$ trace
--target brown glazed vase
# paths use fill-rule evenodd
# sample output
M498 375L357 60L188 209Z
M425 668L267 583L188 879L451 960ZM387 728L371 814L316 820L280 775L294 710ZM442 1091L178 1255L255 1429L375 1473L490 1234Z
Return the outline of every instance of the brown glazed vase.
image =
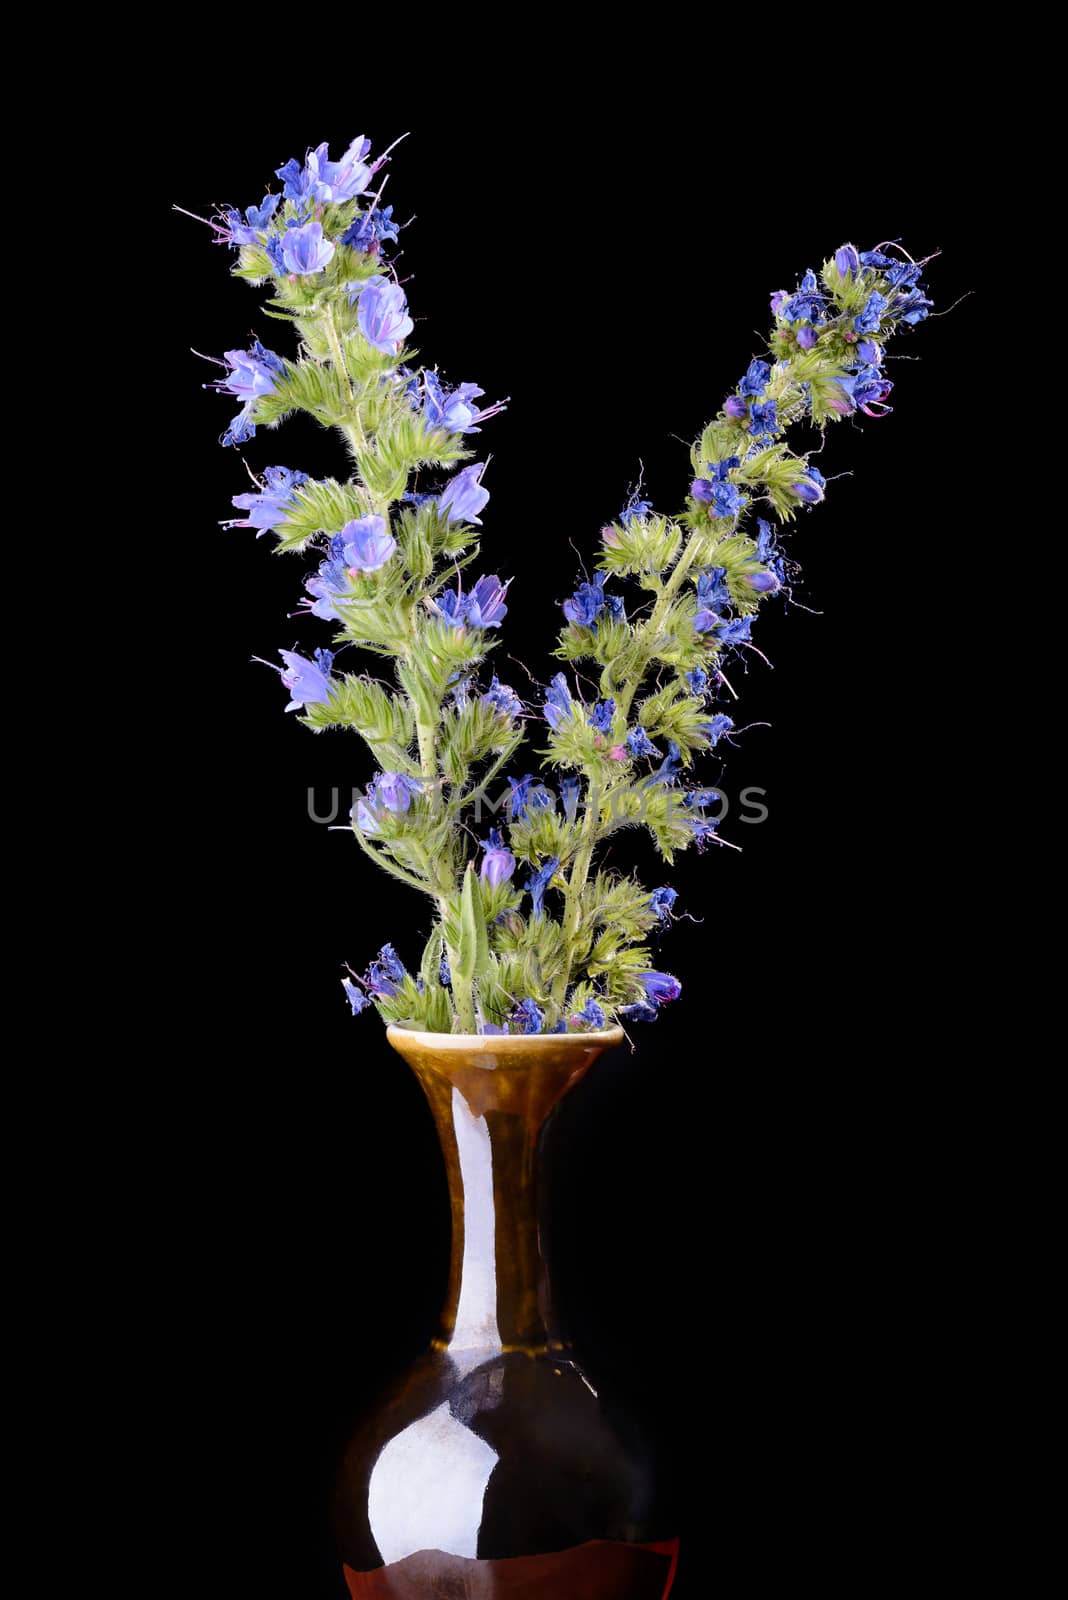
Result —
M343 1454L332 1505L335 1536L352 1600L663 1600L673 1582L678 1542L670 1514L659 1507L651 1463L632 1426L591 1386L560 1333L552 1303L538 1204L539 1153L549 1114L603 1052L621 1042L622 1029L574 1035L474 1036L423 1033L390 1026L387 1037L415 1073L430 1103L446 1163L453 1229L449 1290L438 1338L357 1431Z

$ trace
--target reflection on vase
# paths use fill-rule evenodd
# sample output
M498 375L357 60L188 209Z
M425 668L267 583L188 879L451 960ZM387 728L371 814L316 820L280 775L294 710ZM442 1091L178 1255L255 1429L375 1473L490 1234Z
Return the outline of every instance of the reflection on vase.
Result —
M537 1179L540 1136L554 1106L620 1034L471 1038L389 1029L389 1038L417 1075L431 1106L445 1158L453 1223L449 1291L439 1335L423 1358L396 1384L350 1442L339 1473L334 1500L335 1531L351 1596L384 1600L663 1600L672 1582L677 1546L671 1513L660 1503L647 1451L626 1416L595 1391L560 1335L539 1226Z

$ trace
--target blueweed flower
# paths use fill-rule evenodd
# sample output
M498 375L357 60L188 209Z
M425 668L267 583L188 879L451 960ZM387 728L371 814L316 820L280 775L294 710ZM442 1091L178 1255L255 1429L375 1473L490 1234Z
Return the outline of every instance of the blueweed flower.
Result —
M472 627L483 628L497 626L507 614L507 607L504 602L509 582L502 583L497 574L483 576L478 579L466 597L466 608L467 620Z
M481 526L478 514L489 501L489 492L481 485L481 477L486 464L474 463L453 476L438 497L439 508L447 512L450 521L464 521Z
M573 1027L584 1027L594 1030L599 1030L605 1027L606 1019L604 1009L590 996L580 1011L571 1015L569 1020Z
M671 920L672 910L678 896L678 892L672 888L664 886L656 889L653 893L650 900L650 909L662 923Z
M397 995L398 985L402 983L407 975L406 970L390 944L386 944L379 953L378 958L371 963L364 978L364 983L371 994L377 998L391 998Z
M737 395L732 395L726 399L724 410L727 416L736 420L745 419L748 415L749 409L746 401Z
M526 816L531 792L536 781L532 774L528 774L519 779L509 778L509 782L512 792L507 802L510 815L513 821L522 819Z
M677 999L681 992L681 983L677 978L669 974L653 971L638 974L645 989L650 1002L656 1005L661 1005Z
M447 956L443 953L440 958L439 963L439 982L442 987L451 987L451 972Z
M532 917L536 918L542 916L545 891L559 866L559 859L553 856L525 882L524 888L531 894L532 904Z
M703 725L702 730L708 742L710 748L714 748L722 737L728 734L734 727L733 719L726 714L720 713L715 715L709 723Z
M685 674L685 680L694 694L703 695L709 682L709 676L703 667L698 667Z
M581 783L578 778L568 777L561 780L560 787L560 792L564 807L565 820L570 824L575 823L581 790Z
M836 267L840 275L844 277L851 272L855 275L859 271L860 261L857 250L850 242L842 246L836 251L835 258Z
M811 504L820 503L824 498L825 481L818 468L805 468L803 478L791 486L800 499Z
M612 620L622 622L626 620L625 603L622 596L605 594L605 606Z
M303 226L289 229L280 237L282 258L286 271L293 274L305 276L320 272L329 264L337 251L334 241L324 238L321 222L313 221Z
M647 1000L637 1002L622 1008L619 1014L630 1021L655 1021L659 1015L657 1005Z
M754 591L761 594L768 594L776 592L781 586L781 581L772 570L747 575L747 582Z
M357 321L358 329L373 347L385 353L394 354L404 340L414 329L414 323L409 315L405 293L400 285L383 277L376 277L367 281L359 295Z
M323 143L308 153L303 167L293 158L275 173L284 183L285 197L298 203L311 199L325 204L336 203L355 198L365 190L373 171L364 161L370 150L370 141L360 135L350 145L339 162L329 161L328 143Z
M495 674L488 689L482 696L483 703L491 704L496 710L508 716L518 716L523 708L522 702L511 687L500 683Z
M563 602L562 607L565 615L570 622L578 626L595 627L597 619L605 607L604 585L606 580L606 574L599 572L593 582L583 582L573 596Z
M509 1031L508 1026L483 1021L478 1030L481 1034L495 1036L504 1035L508 1035Z
M572 714L573 702L565 675L561 672L555 675L550 686L547 690L543 704L543 716L552 728L557 728L562 720L567 720Z
M691 493L695 499L709 506L712 517L719 518L738 515L744 508L746 500L734 484L726 480L725 476L698 477L691 483ZM713 471L712 463L708 470Z
M256 399L275 391L275 379L284 369L284 362L275 354L256 340L250 352L235 350L224 352L224 359L230 369L225 378L213 381L207 385L242 400L244 404L222 438L223 446L245 442L254 436L256 430L251 418Z
M308 608L312 614L326 621L340 620L342 615L338 607L338 602L346 597L348 592L347 568L341 559L331 559L321 563L317 573L311 574L305 581L304 587L313 598Z
M548 788L542 785L535 785L531 790L527 802L528 808L532 811L553 810L554 806L553 796Z
M604 734L610 733L615 712L615 700L610 698L597 703L592 710L588 720L591 727Z
M276 170L276 176L282 179L284 187L283 192L285 198L299 204L315 199L311 176L306 166L302 166L295 158L291 158L282 168Z
M913 325L927 318L933 302L924 295L919 288L915 288L905 295L896 295L891 303L891 313L895 319Z
M507 402L503 401L481 410L473 403L486 392L474 383L462 383L451 391L443 385L436 371L426 371L423 376L423 413L427 429L441 428L448 432L466 434L481 431L478 424L505 409Z
M779 316L789 299L788 291L780 290L772 294L770 301L770 309L774 315Z
M738 394L744 397L758 397L762 396L771 374L771 368L769 363L760 359L753 359L738 387Z
M359 215L341 239L343 244L366 253L376 253L382 244L397 241L399 234L398 225L392 221L393 207L388 206L381 209L373 208Z
M758 518L758 531L756 553L756 558L767 566L780 583L785 581L785 571L781 555L776 544L776 535L771 523L763 518Z
M879 331L881 319L888 309L888 301L880 292L873 290L869 296L863 310L853 317L853 327L857 333L870 334Z
M847 374L835 380L842 397L831 402L834 409L846 416L856 409L871 417L885 414L892 409L884 404L885 398L892 390L894 386L892 381L883 377L875 366L867 366L852 374ZM870 408L877 405L882 409L877 411Z
M653 503L647 500L633 499L622 512L619 520L624 528L629 528L633 520L646 515L653 507Z
M797 345L804 350L809 350L815 347L818 341L818 334L816 329L808 324L802 324L797 333Z
M522 1034L537 1034L541 1032L544 1024L544 1013L532 999L526 999L517 1005L513 1016Z
M374 792L376 804L385 808L395 814L403 814L409 811L412 797L420 793L422 789L422 782L399 772L385 771L378 774L374 781Z
M922 270L919 264L902 261L895 257L891 257L880 251L861 252L860 260L863 265L878 272L888 280L890 287L894 288L903 284L907 286L916 283Z
M690 820L690 827L694 843L700 854L708 842L717 838L716 830L718 822L699 817L695 817Z
M857 342L856 351L859 360L866 364L877 368L881 366L884 356L884 347L872 339L866 338Z
M638 726L627 735L625 742L632 756L636 758L647 757L659 757L661 753L657 747L653 744L642 727Z
M481 869L481 877L494 888L511 879L516 867L516 858L504 844L499 830L491 829Z
M341 983L350 1004L352 1015L357 1015L369 1006L371 1002L367 998L363 991L349 978L344 978Z
M778 427L776 402L772 400L754 401L750 413L750 433L757 439L774 437Z
M306 474L279 466L265 468L262 489L246 493L232 497L233 506L248 513L243 519L233 519L225 525L231 527L252 527L258 530L257 536L276 527L295 506L292 496L293 489L308 481Z
M731 645L749 641L752 620L751 616L729 620L719 619L711 630L714 638L723 646Z
M228 242L235 245L259 243L258 235L266 229L278 204L280 196L267 194L259 207L249 206L243 218L239 209L229 208L222 214L225 226L221 231Z
M279 669L283 683L292 697L285 708L288 711L309 704L324 703L329 700L331 691L330 672L334 657L332 652L316 648L313 660L309 660L296 652L283 650L279 652L285 664L285 670Z
M367 573L378 570L392 558L397 548L384 517L372 514L362 518L349 521L332 543L332 554L339 555L346 567Z
M673 741L669 741L668 754L661 763L657 770L645 781L645 786L650 787L663 783L668 786L674 785L677 774L682 765L680 747Z

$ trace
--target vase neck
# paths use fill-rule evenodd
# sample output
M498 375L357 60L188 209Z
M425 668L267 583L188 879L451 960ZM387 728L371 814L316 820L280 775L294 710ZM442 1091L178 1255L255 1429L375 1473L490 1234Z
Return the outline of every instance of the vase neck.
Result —
M433 1040L436 1036L402 1034L400 1043L391 1029L390 1039L416 1073L432 1110L445 1161L452 1216L452 1241L449 1287L438 1343L460 1363L502 1352L540 1353L563 1345L554 1315L549 1268L543 1249L539 1185L541 1134L552 1110L606 1046L603 1040L584 1049L582 1036L502 1041L510 1050L488 1050L491 1040L475 1040L468 1052L457 1048L460 1041L445 1035L446 1045L412 1047L410 1039ZM518 1045L543 1047L516 1051Z

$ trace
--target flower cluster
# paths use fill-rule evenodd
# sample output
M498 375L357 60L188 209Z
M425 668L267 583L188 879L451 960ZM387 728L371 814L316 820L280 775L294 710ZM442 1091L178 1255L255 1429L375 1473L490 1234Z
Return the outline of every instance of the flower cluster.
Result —
M895 243L862 252L849 243L771 299L774 328L693 446L685 503L671 514L636 496L602 530L597 564L564 599L556 654L562 662L533 708L483 665L509 609L509 581L492 574L469 579L489 492L467 442L508 403L481 404L486 391L405 360L415 320L385 252L399 237L393 207L381 205L385 161L362 135L335 161L324 144L277 169L282 188L242 211L228 207L211 226L236 252L235 275L270 289L273 314L291 321L298 347L286 358L260 344L224 353L214 388L240 402L222 443L244 445L264 426L301 410L343 435L354 469L346 479L314 479L290 466L264 467L252 490L234 494L231 526L274 534L279 550L312 552L302 612L333 631L329 646L282 650L279 671L292 710L313 730L348 728L362 737L373 764L350 820L354 840L384 871L431 898L435 920L418 966L409 971L390 943L342 984L351 1008L434 1031L529 1033L600 1030L615 1021L651 1020L681 992L678 979L656 967L655 943L676 919L677 888L647 890L635 877L597 865L598 850L622 827L645 826L668 864L680 850L721 842L711 812L720 795L696 776L697 763L739 736L725 703L733 661L748 651L761 603L790 589L795 567L781 544L784 528L823 500L829 487L818 467L786 442L790 428L889 415L888 340L924 321L931 307L917 264ZM532 723L545 777L506 771ZM379 672L348 670L358 649L372 652ZM482 799L501 813L487 834L477 828Z

